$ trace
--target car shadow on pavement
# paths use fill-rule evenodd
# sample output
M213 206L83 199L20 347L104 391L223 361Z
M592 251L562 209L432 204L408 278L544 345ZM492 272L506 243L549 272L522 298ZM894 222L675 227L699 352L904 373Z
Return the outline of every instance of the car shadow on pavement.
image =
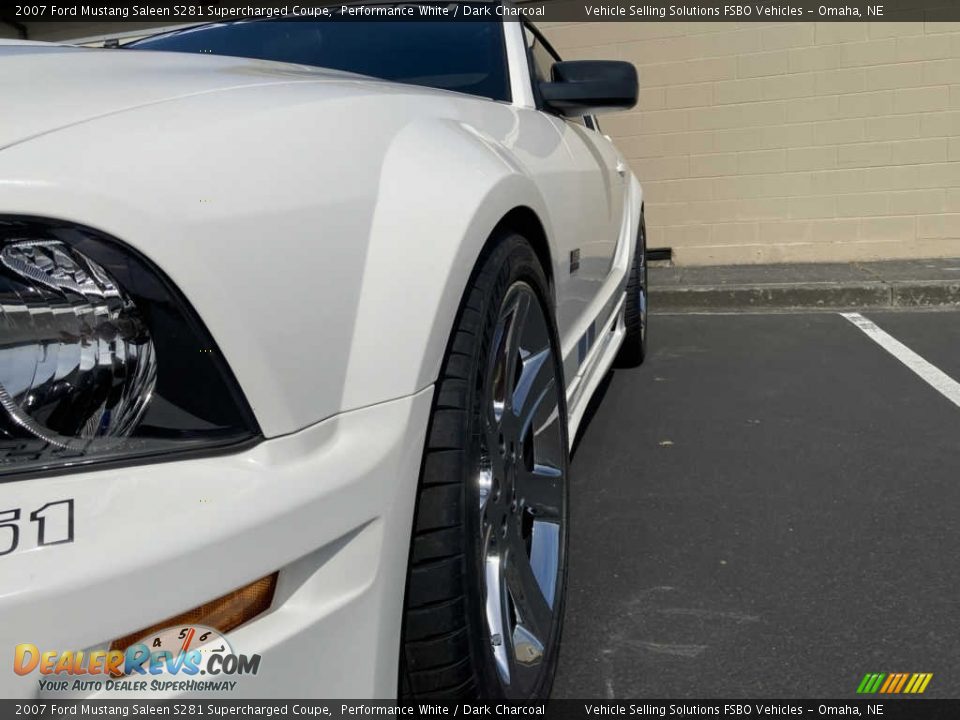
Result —
M574 457L581 441L601 404L602 404L616 371L611 369L602 379L586 408L575 437L571 445L570 458Z

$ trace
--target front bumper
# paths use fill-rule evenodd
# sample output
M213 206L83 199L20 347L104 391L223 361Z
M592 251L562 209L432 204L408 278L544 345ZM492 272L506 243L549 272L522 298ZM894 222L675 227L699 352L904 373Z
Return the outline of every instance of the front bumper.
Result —
M31 642L42 650L77 650L97 646L185 611L277 570L281 571L271 610L228 634L236 652L262 655L258 675L241 678L228 697L390 697L395 696L402 604L417 480L433 391L432 386L412 396L338 415L294 434L270 440L233 456L160 463L0 483L0 509L40 507L49 502L73 497L75 509L74 542L40 548L23 547L0 558L0 697L37 697L39 673L17 676L13 671L14 646Z

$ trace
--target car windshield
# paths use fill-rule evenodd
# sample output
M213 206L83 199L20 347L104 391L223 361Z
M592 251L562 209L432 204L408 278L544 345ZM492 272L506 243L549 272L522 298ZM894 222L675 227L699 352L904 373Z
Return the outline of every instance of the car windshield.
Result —
M224 55L302 64L347 71L388 80L456 91L504 101L510 99L502 25L496 21L414 20L375 21L361 20L282 20L242 21L205 25L144 39L124 46L138 50L155 50Z

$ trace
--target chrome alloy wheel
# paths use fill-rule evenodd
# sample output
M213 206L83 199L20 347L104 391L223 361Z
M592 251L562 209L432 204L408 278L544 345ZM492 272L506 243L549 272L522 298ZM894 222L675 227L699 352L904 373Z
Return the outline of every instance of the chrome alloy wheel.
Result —
M493 334L481 406L479 489L481 577L489 642L501 683L508 696L527 697L536 690L544 669L547 645L554 640L555 614L559 611L566 530L566 491L565 436L560 409L561 385L553 340L540 301L531 286L519 280L507 290Z

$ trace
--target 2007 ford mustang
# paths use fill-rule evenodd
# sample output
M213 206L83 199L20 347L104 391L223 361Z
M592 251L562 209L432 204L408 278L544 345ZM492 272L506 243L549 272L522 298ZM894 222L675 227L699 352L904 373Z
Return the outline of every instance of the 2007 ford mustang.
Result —
M636 103L637 71L623 62L561 61L539 32L523 21L302 21L285 18L202 25L154 36L116 50L0 40L0 416L0 653L16 657L0 674L0 695L105 696L159 676L187 681L147 687L156 696L187 694L305 697L542 697L549 693L557 660L567 569L569 449L591 396L615 360L633 366L643 360L646 340L646 251L642 188L594 115Z

